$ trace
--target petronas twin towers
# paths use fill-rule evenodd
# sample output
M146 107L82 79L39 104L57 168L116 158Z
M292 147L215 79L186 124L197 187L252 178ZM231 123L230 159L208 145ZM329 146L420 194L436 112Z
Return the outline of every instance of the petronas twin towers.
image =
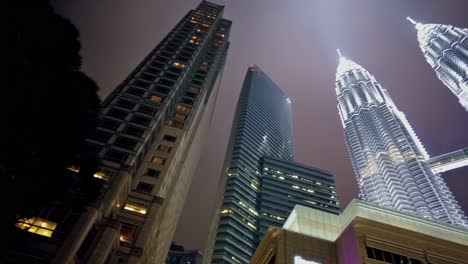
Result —
M366 69L341 55L336 75L336 91L338 102L338 108L345 134L345 138L357 179L362 199L387 207L416 214L430 219L468 227L468 220L440 175L432 172L427 160L429 156L407 120L403 112L399 111L387 92ZM444 84L457 95L462 105L468 110L468 83L467 76L468 50L467 29L461 29L449 26L432 24L426 25L415 23L418 30L418 40L426 58Z
M460 28L448 25L436 24L424 24L418 23L408 17L408 20L414 24L418 32L417 35L420 47L427 61L436 73L438 77L458 98L461 105L468 111L468 29L464 28Z

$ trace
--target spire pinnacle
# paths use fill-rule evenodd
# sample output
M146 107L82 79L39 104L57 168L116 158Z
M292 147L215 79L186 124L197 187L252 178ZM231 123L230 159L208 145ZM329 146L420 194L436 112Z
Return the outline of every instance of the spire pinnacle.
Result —
M408 16L406 19L412 23L413 25L417 25L418 23L412 19L412 18Z
M342 58L342 53L341 55L340 49L337 49L337 52L340 58Z

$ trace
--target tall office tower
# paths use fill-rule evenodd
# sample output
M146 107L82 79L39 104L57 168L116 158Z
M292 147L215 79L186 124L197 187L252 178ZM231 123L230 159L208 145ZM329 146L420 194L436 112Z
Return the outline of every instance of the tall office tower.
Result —
M332 213L339 213L333 177L330 173L293 162L292 123L291 102L282 92L257 66L248 69L237 107L232 128L217 200L215 211L205 252L204 263L248 263L261 239L269 226L282 226L287 217L297 203Z
M448 25L438 24L425 24L417 23L408 16L408 20L414 24L417 30L417 36L420 47L427 61L435 72L438 77L458 98L461 105L468 111L468 28L460 28Z
M224 7L203 1L195 10L191 10L147 56L125 80L110 95L104 102L97 136L88 141L98 149L102 160L100 170L94 175L106 183L99 201L82 215L59 219L50 213L38 216L46 225L35 226L31 221L18 227L34 233L45 226L49 227L50 245L41 248L48 251L41 255L53 263L164 263L198 162L215 103L224 64L229 44L228 40L231 22L222 18ZM65 234L60 233L71 226L71 230Z
M345 133L346 142L360 189L360 195L365 200L386 207L393 208L406 212L412 212L424 217L454 224L468 226L468 221L444 181L439 174L434 174L426 162L428 155L402 112L397 109L387 92L366 69L348 59L341 57L336 76L336 91L338 102L338 107Z
M329 172L307 166L297 163L269 157L262 158L262 174L260 190L261 195L258 204L259 219L258 230L258 239L261 240L270 226L274 226L281 227L293 209L295 205L301 205L309 207L333 214L339 214L340 210L337 197L333 175ZM231 209L225 208L222 211Z
M256 66L248 68L237 106L234 119L225 161L223 174L220 182L213 220L204 257L204 262L221 263L247 263L254 252L257 245L258 217L257 204L258 200L261 174L261 158L266 155L291 161L293 157L292 120L291 105L289 100L272 80ZM223 208L229 208L233 212L228 214L222 212Z

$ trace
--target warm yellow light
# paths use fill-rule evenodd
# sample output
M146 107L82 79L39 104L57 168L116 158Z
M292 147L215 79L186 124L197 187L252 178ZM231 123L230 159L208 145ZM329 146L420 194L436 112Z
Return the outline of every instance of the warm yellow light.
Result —
M174 62L173 65L174 66L181 69L181 68L185 68L185 64L178 62Z
M138 213L143 215L147 213L147 210L145 205L144 204L132 201L129 201L125 204L124 208L125 210Z
M48 237L52 236L53 232L56 228L57 224L51 221L39 218L33 217L34 218L24 219L20 219L16 225L19 229L25 230L31 233Z
M79 167L77 166L72 165L72 166L67 167L67 170L77 173L81 172L80 171Z
M99 172L96 172L93 176L96 178L107 181L109 180L109 174L108 176L105 172L101 171L97 171Z
M162 101L162 97L154 95L152 96L151 96L150 100L154 102L161 102Z

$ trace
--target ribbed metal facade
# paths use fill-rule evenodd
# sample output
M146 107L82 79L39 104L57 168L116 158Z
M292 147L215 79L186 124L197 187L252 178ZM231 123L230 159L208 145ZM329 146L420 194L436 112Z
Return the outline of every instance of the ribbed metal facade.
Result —
M288 160L293 160L292 117L290 101L276 85L257 66L248 69L239 99L231 132L229 145L225 161L225 169L218 196L217 211L211 233L211 241L207 247L208 254L212 254L212 263L248 263L255 250L258 243L257 233L259 228L258 200L261 177L261 158L266 155ZM211 256L205 256L208 262Z
M261 196L259 200L259 224L258 237L260 242L270 226L282 227L284 223L292 211L295 205L301 205L334 214L339 214L340 210L337 197L333 175L329 172L319 169L310 167L297 163L269 157L263 157L262 163Z
M348 59L341 57L336 76L336 91L338 102L339 113L341 117L347 145L360 189L360 195L364 200L406 212L412 212L424 217L454 224L468 226L467 220L452 194L439 174L434 174L426 162L428 155L407 120L403 112L399 111L385 90L367 70Z
M436 24L425 24L417 23L410 19L409 20L414 23L418 32L417 35L420 47L427 61L435 72L438 77L457 97L461 105L468 111L468 29L455 27L450 25Z

